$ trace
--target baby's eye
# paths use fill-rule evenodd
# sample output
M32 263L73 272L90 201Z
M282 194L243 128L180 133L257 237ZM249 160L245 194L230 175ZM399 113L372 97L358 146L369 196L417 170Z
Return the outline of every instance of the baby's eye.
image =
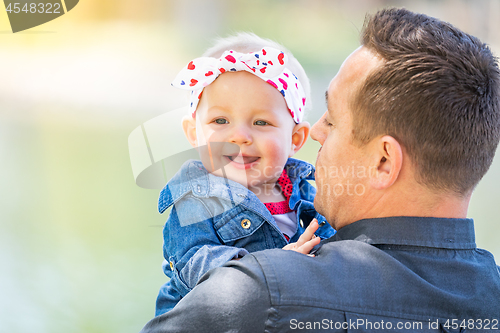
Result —
M220 124L227 124L228 122L226 119L222 118L217 118L219 119L215 119L215 123Z
M261 120L260 120L256 120L254 124L258 126L264 126L270 124L265 121Z

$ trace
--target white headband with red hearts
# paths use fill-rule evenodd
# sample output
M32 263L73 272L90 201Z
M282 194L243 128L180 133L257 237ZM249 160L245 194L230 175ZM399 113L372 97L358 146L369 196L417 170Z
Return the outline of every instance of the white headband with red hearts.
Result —
M210 84L221 74L227 71L247 71L257 76L277 89L283 96L286 102L291 116L296 123L300 123L303 119L306 98L305 93L301 84L297 77L286 67L287 57L284 53L276 49L269 47L265 47L259 52L245 53L241 53L231 50L225 51L220 58L204 57L194 59L184 68L180 72L174 80L171 86L187 90L191 90L190 103L190 110L194 118L203 89Z

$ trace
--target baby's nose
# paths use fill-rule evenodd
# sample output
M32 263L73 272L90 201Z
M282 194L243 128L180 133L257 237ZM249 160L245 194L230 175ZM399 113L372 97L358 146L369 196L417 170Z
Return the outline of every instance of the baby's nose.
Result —
M247 126L235 126L235 127L231 134L230 142L237 144L251 144L253 141L251 131Z

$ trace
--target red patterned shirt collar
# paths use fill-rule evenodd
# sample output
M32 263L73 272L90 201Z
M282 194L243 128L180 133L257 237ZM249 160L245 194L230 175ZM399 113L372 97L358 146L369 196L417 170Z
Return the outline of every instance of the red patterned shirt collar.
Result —
M292 211L289 206L289 200L292 193L293 185L290 180L285 170L284 169L277 182L281 189L284 196L286 200L278 202L263 203L272 215L276 215L285 214Z

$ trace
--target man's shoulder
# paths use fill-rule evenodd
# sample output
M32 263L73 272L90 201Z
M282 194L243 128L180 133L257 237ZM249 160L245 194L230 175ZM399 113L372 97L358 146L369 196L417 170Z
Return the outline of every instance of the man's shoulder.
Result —
M292 251L277 249L256 252L251 254L259 265L268 284L269 290L280 290L280 295L270 293L273 299L278 301L284 294L288 298L308 298L312 301L324 298L327 302L336 299L343 294L342 290L359 287L349 276L354 276L359 272L377 269L378 262L375 258L378 254L379 250L368 244L356 241L347 240L328 242L322 244L313 257ZM297 286L306 283L313 288L305 295L300 295L297 291ZM335 298L323 297L327 294L337 294ZM342 271L346 267L350 269Z
M331 239L322 241L319 248L314 253L314 257L308 256L292 251L287 251L280 249L274 249L252 253L265 274L279 274L281 279L281 277L290 279L301 278L306 274L315 275L315 272L322 267L329 269L334 268L335 270L341 265L352 265L359 269L368 269L373 266L376 266L376 262L365 260L370 257L376 257L381 255L380 250L366 243L353 240L349 240L335 241ZM294 276L296 271L303 276ZM328 276L334 279L336 276Z
M344 240L340 241L329 241L322 245L314 257L278 249L251 253L261 268L266 281L273 307L316 306L334 312L338 310L366 315L377 315L426 321L430 318L454 318L458 316L485 315L500 311L500 278L491 274L487 276L486 272L491 269L491 265L479 267L478 262L472 258L468 263L448 257L451 253L446 255L447 259L435 255L422 249L414 249L395 255L390 251L357 240ZM470 275L478 279L470 282Z

